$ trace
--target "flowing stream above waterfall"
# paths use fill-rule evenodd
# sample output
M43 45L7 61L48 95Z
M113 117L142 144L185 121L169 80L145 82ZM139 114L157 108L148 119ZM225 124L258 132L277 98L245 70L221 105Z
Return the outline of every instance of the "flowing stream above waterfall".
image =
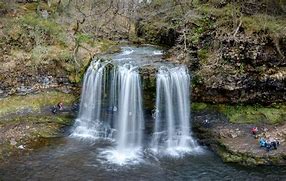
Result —
M150 180L154 181L169 180L285 180L286 169L278 167L244 167L233 164L226 164L206 147L198 146L195 138L192 133L192 116L190 111L191 103L191 93L190 86L191 76L186 67L162 62L162 50L152 46L124 46L121 52L108 56L103 57L106 61L94 60L86 72L84 79L82 90L80 108L75 124L67 132L68 136L46 140L45 145L23 156L11 159L4 164L0 164L0 180ZM155 83L153 82L155 89L144 89L145 74L144 70L147 66L154 70ZM220 119L206 112L204 116L207 120Z

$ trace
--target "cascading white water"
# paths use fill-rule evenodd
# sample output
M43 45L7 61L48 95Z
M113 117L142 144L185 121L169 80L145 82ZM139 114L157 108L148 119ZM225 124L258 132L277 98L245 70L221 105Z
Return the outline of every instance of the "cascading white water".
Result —
M190 76L185 66L180 66L172 68L161 67L157 74L157 78L156 105L155 120L155 124L152 142L152 147L154 151L159 151L161 147L164 151L166 148L169 153L173 154L177 154L177 151L197 151L198 147L195 141L191 136L190 129Z
M132 148L137 148L141 146L143 130L144 121L143 117L142 98L141 88L140 77L137 67L133 67L128 64L119 67L118 71L119 73L119 78L118 82L119 88L118 116L117 125L118 134L117 138L118 142L118 149L121 150Z
M143 131L145 126L145 122L143 112L143 98L141 84L141 77L138 71L140 67L150 63L149 58L145 56L149 51L153 55L159 56L162 52L156 52L146 49L137 52L136 48L126 48L122 54L118 54L115 59L108 62L97 61L93 61L85 74L79 113L75 123L74 130L71 136L85 138L105 138L114 140L117 146L101 152L101 155L108 160L119 164L123 164L140 160L143 146ZM191 136L190 123L190 76L185 66L178 66L170 68L169 66L163 67L162 64L154 64L155 67L160 67L156 76L157 81L156 86L156 108L155 121L151 145L153 151L176 155L182 152L196 151L201 150ZM135 64L132 60L138 56L144 57L139 62L137 59Z
M144 126L143 110L142 103L141 82L139 72L137 68L129 64L125 64L117 67L116 73L114 75L114 79L112 80L111 91L111 107L116 111L117 119L113 120L116 131L116 138L117 145L116 149L113 149L102 152L105 158L112 162L119 164L124 164L127 162L132 161L133 163L140 158L140 154L142 146L142 138ZM116 93L115 89L119 90Z
M130 159L130 157L134 158L138 156L138 152L141 148L144 125L142 102L141 83L138 67L128 64L118 65L111 70L107 68L108 63L99 61L92 62L85 75L78 118L76 120L73 132L71 136L85 138L111 138L115 139L117 146L116 150L111 151L110 156L113 160L117 159L120 163Z
M79 112L78 117L75 122L75 128L71 136L76 136L85 138L89 137L90 138L96 138L101 137L105 134L102 128L101 112L102 112L101 108L103 100L105 82L104 84L106 67L107 63L103 63L99 61L95 61L97 62L92 62L87 71L84 78L84 82L81 97L80 108Z

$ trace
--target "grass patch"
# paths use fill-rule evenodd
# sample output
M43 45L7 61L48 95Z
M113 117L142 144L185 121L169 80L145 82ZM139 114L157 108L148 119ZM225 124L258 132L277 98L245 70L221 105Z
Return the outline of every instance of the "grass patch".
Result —
M269 33L286 34L286 27L285 29L286 21L284 17L284 19L267 15L259 14L251 16L246 16L242 17L242 21L244 26L245 26L247 31L250 32L268 31Z
M239 8L237 6L229 4L225 6L222 8L216 8L211 5L207 4L202 4L204 5L198 5L196 6L196 10L201 13L208 15L212 15L218 17L231 17L235 14L238 14L239 12Z
M284 35L286 34L286 30L285 26L286 22L285 18L282 17L272 16L265 14L257 14L250 16L246 16L241 14L239 5L231 4L226 5L222 8L217 8L213 6L210 4L205 4L201 5L196 5L196 10L201 13L207 15L211 15L217 17L216 26L222 28L223 26L225 27L229 26L229 28L234 28L230 25L238 26L236 24L241 16L242 26L245 28L246 32L251 33L257 32L264 31L268 32L273 35L276 34ZM233 22L235 18L236 22Z
M110 40L104 39L97 41L95 45L97 48L98 46L101 52L105 52L109 50L111 48L119 44L115 42Z
M76 36L76 41L80 43L94 44L92 43L94 42L91 36L87 34L83 33L77 33Z
M72 52L70 52L67 48L63 48L58 46L48 46L38 45L33 48L31 52L31 56L34 65L44 64L46 63L48 64L51 60L55 60L67 62L71 60L73 58L72 56Z
M73 121L74 117L70 115L60 114L56 114L58 115L33 115L21 116L17 116L10 120L7 120L3 122L0 122L1 127L2 126L15 125L19 123L25 123L40 124L44 123L49 124L49 123L61 125L66 125L68 126L72 124L72 119Z
M29 110L34 112L38 112L40 111L42 107L55 105L59 103L59 102L63 102L65 106L66 105L69 105L73 103L76 99L77 98L73 95L59 92L45 92L47 93L42 93L33 95L21 96L14 96L2 99L0 99L0 108L1 106L0 113L0 117L8 114L20 112L24 110Z

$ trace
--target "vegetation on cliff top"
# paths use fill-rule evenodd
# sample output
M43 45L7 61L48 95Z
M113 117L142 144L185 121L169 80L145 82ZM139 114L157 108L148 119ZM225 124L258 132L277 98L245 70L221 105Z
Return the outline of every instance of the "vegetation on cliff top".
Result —
M87 30L86 27L89 26L95 27L96 23L91 24L91 22L86 20L89 15L82 13L91 13L86 8L88 4L76 2L62 1L53 0L51 1L21 1L13 2L7 1L1 2L0 15L0 62L4 64L4 68L0 68L0 81L6 84L0 85L0 89L6 89L7 85L11 86L7 79L3 74L8 71L11 76L15 80L18 73L22 72L23 76L29 74L38 75L44 68L49 72L45 74L55 75L65 74L72 83L78 83L81 79L86 67L95 54L106 51L117 44L110 40L106 40L107 37L99 37L94 35L95 30ZM22 68L13 69L17 64Z

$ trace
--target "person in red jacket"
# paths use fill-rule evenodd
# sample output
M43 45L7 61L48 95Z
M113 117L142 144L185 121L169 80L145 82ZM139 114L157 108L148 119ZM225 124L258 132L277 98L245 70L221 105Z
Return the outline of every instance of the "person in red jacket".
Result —
M257 127L253 127L251 130L252 133L255 137L256 133L257 135L258 129Z

